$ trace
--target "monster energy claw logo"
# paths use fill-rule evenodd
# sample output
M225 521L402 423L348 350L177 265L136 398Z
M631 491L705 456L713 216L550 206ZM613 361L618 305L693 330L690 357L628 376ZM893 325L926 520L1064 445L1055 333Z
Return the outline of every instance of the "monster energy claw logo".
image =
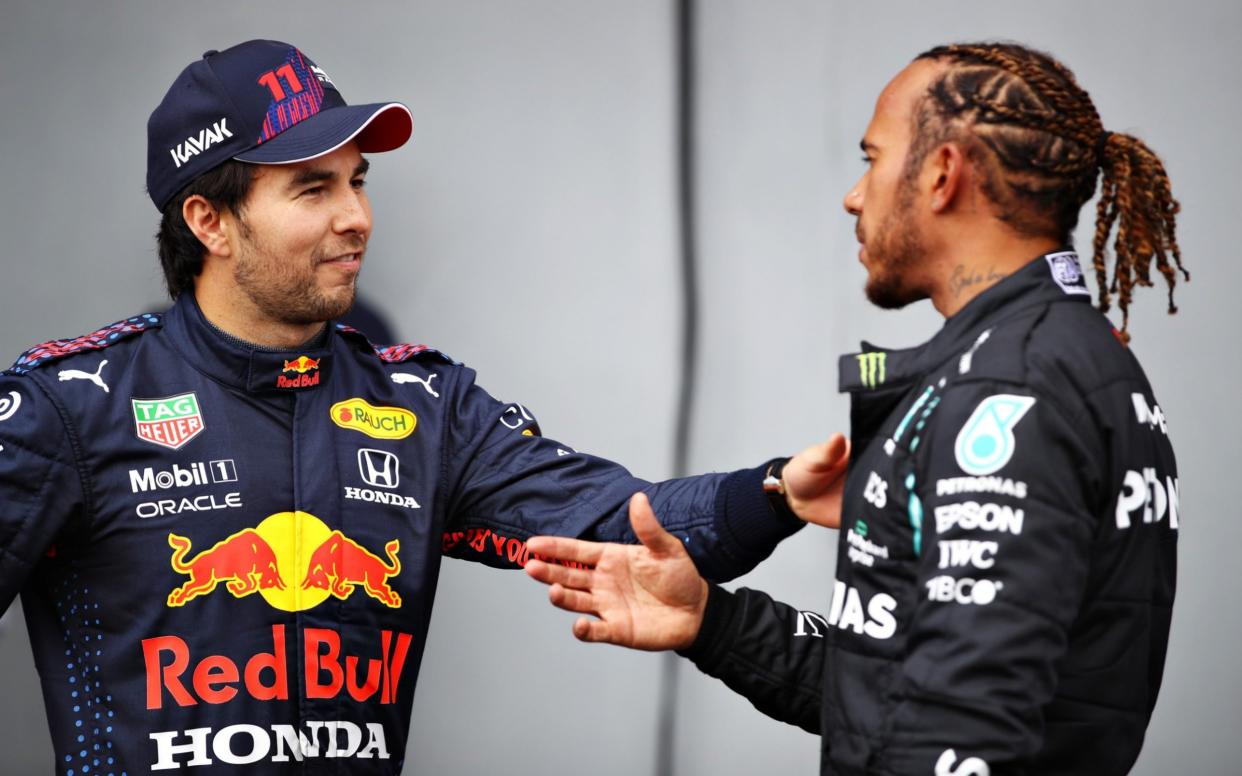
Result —
M886 353L882 352L859 353L856 357L859 364L860 378L864 388L873 389L884 383L886 376L885 370L886 364Z

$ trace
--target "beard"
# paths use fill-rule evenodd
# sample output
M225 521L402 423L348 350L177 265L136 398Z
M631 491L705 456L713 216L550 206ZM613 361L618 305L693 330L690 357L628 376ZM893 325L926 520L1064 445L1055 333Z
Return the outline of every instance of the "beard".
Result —
M234 267L234 280L237 286L263 315L271 320L289 324L306 325L323 322L343 316L352 306L356 291L356 275L345 284L325 291L319 287L316 277L317 256L307 260L305 264L291 264L278 258L275 253L242 222L241 231L244 242ZM358 244L337 253L362 252L363 246Z
M860 241L865 245L868 259L868 276L864 290L867 300L883 309L898 309L929 296L914 277L916 268L923 264L927 251L921 232L913 216L914 186L904 180L897 196L896 207L885 216L868 243L860 227L856 227Z

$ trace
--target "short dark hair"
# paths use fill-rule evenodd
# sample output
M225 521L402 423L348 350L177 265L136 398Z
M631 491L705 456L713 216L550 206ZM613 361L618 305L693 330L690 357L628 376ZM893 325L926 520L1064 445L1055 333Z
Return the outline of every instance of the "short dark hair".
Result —
M221 212L227 211L239 215L254 178L254 165L234 160L228 160L193 180L174 196L163 209L160 225L156 235L159 256L169 296L174 300L183 292L193 288L194 280L202 271L205 247L185 222L183 214L183 203L191 196L201 196Z

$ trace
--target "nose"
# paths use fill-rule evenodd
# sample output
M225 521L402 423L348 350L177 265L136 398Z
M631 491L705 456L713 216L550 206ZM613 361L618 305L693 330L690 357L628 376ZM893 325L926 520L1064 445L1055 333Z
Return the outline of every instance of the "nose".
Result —
M350 188L342 197L342 203L334 222L334 230L340 234L352 233L361 234L364 238L369 234L372 225L371 212L365 189L356 189Z
M845 196L843 202L844 209L851 215L856 217L860 215L863 207L863 186L865 176L858 180Z

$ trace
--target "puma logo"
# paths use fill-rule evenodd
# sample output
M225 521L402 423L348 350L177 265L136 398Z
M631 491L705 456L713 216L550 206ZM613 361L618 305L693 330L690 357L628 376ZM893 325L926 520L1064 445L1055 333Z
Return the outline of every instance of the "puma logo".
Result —
M66 381L76 379L82 379L90 381L99 387L106 393L110 392L108 385L104 383L100 375L104 366L109 362L106 359L101 361L95 373L89 373L75 369L61 370L58 374L59 381Z
M425 379L413 374L405 373L395 373L391 375L392 382L399 384L412 383L417 383L422 385L431 396L438 398L440 396L431 386L431 381L439 375L435 372Z

